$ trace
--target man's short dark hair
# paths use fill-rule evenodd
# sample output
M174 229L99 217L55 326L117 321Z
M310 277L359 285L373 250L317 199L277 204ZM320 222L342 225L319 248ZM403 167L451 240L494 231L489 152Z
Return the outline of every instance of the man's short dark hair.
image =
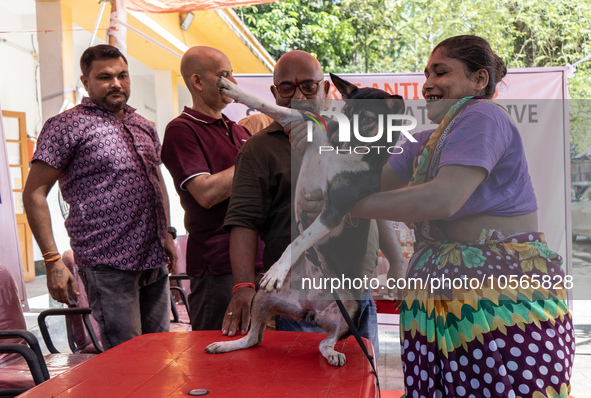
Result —
M82 55L80 61L80 66L82 74L86 77L88 77L91 69L92 62L96 60L100 60L117 59L121 57L127 65L128 63L126 57L121 53L119 49L113 46L105 44L101 44L91 47L87 48Z

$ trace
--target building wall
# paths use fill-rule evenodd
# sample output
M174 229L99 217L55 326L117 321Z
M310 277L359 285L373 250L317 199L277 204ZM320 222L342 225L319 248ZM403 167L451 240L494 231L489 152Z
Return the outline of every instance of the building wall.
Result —
M3 110L26 112L27 135L33 140L37 138L45 121L42 116L38 51L36 12L36 2L32 0L22 0L9 4L5 1L0 2L0 25L5 33L0 33L0 57L2 61L0 80L0 105ZM156 101L153 70L129 56L132 91L129 104L137 109L138 113L157 125ZM65 229L58 196L58 183L48 194L48 203L51 213L54 236L59 252L69 249L69 238ZM71 80L77 82L70 87L66 87L65 90L73 89L77 86L82 87L79 77L80 73L79 60L82 53L90 44L91 34L76 25L72 26L74 40L71 59L73 63L72 68L74 75ZM38 246L34 242L34 260L41 260L42 256ZM104 30L95 39L94 44L105 43ZM65 109L76 105L70 101L62 104ZM180 218L182 227L182 214L174 218ZM82 95L77 95L79 101ZM179 209L175 207L177 215Z
M0 25L4 33L0 33L0 71L0 107L5 110L26 112L27 134L32 140L38 136L46 119L80 101L83 93L80 76L79 59L81 54L90 44L105 43L109 14L108 5L100 22L97 36L93 41L91 32L99 14L100 5L94 0L22 0L16 1L0 0ZM150 40L128 31L127 36L128 53L133 54L128 56L132 88L129 104L155 125L162 139L166 124L180 113L184 106L191 106L191 99L179 73L180 58L157 46ZM260 43L249 42L245 44L232 30L218 13L213 11L199 12L199 23L192 25L192 30L188 32L180 31L177 14L157 14L148 16L166 31L172 33L186 47L197 45L209 45L222 49L232 58L235 72L248 73L268 72L274 62L270 57L264 63L251 52L252 44L261 49ZM48 194L54 236L59 250L63 251L69 248L69 239L64 227L64 220L60 209L57 185ZM168 172L163 170L170 198L172 223L181 234L185 233L183 222L184 213ZM179 47L168 41L139 21L139 16L130 15L128 22L144 33L178 53L182 53ZM35 243L34 260L41 260L41 253ZM166 86L165 80L169 80L172 90ZM38 28L47 30L37 33ZM226 17L232 13L222 12ZM41 53L41 66L38 53Z
M0 33L0 58L2 62L0 68L0 105L3 110L17 111L26 113L27 132L30 137L35 137L42 127L38 83L39 77L37 55L38 46L36 29L35 0L20 0L18 10L9 6L7 1L0 2L0 25L5 33Z

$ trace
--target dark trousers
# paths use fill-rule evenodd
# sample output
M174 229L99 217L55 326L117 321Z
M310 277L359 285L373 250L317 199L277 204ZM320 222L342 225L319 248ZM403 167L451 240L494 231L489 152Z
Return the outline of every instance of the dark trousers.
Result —
M193 331L200 330L221 330L224 316L232 296L233 279L231 274L217 276L211 275L207 269L201 277L190 277L190 286L191 290L189 297L190 316Z
M141 271L123 271L100 265L93 267L80 267L79 272L88 296L89 304L92 309L92 314L99 325L102 345L106 350L141 334L159 332L168 332L170 323L170 296L167 265L156 269Z

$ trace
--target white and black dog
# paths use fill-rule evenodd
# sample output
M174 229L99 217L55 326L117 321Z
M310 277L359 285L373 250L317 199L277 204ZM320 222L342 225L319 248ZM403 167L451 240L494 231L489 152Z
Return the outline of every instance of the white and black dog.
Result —
M358 200L372 193L379 191L381 170L389 155L383 148L396 142L397 134L393 137L393 142L387 143L387 134L382 134L382 139L371 145L383 147L381 151L373 150L366 154L348 153L344 150L320 152L318 148L334 146L330 141L328 134L315 128L313 140L305 149L295 193L296 221L300 225L301 214L297 207L298 199L312 189L322 188L324 195L324 208L314 222L306 229L300 228L300 234L285 251L279 260L267 271L253 300L250 331L246 336L237 340L212 343L205 350L209 353L222 353L250 347L261 343L266 323L272 315L287 315L300 320L314 321L329 335L319 345L320 351L332 366L341 366L345 364L345 355L334 350L335 343L349 334L349 329L330 291L319 289L301 290L301 278L322 279L343 275L349 278L360 277L367 246L370 220L359 220L355 228L345 227L345 218ZM376 136L381 123L380 118L385 119L387 114L401 114L405 111L402 97L374 88L360 88L332 74L331 79L346 102L342 111L352 123L355 115L359 126L359 132L366 137ZM251 108L258 109L283 125L297 120L305 121L304 115L290 109L263 102L259 99L248 94L226 79L220 78L218 85L222 93ZM342 289L338 292L352 320L358 324L360 308L358 297L351 291ZM309 250L315 251L316 262L310 259ZM351 147L358 144L350 142ZM319 263L322 269L314 264Z

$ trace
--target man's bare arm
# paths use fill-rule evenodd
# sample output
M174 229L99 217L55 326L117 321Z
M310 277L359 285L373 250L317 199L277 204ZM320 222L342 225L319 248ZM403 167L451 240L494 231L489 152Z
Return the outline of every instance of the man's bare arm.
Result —
M27 218L33 234L43 254L57 252L57 248L52 230L50 213L47 201L47 195L59 177L60 171L41 161L35 161L31 167L23 194L23 201ZM47 284L50 295L56 300L69 305L67 286L69 285L74 294L79 294L73 276L61 259L46 263L47 273ZM47 260L58 255L57 254L45 256Z
M205 208L208 209L217 204L230 197L234 172L234 165L229 168L211 175L200 175L191 179L184 184L186 188L200 205Z
M255 283L255 264L258 245L258 231L243 227L234 226L231 231L230 236L230 257L233 279L234 284L243 283ZM239 329L244 334L248 330L250 319L250 309L255 290L249 287L243 287L234 292L223 320L222 333L225 335L234 336Z

